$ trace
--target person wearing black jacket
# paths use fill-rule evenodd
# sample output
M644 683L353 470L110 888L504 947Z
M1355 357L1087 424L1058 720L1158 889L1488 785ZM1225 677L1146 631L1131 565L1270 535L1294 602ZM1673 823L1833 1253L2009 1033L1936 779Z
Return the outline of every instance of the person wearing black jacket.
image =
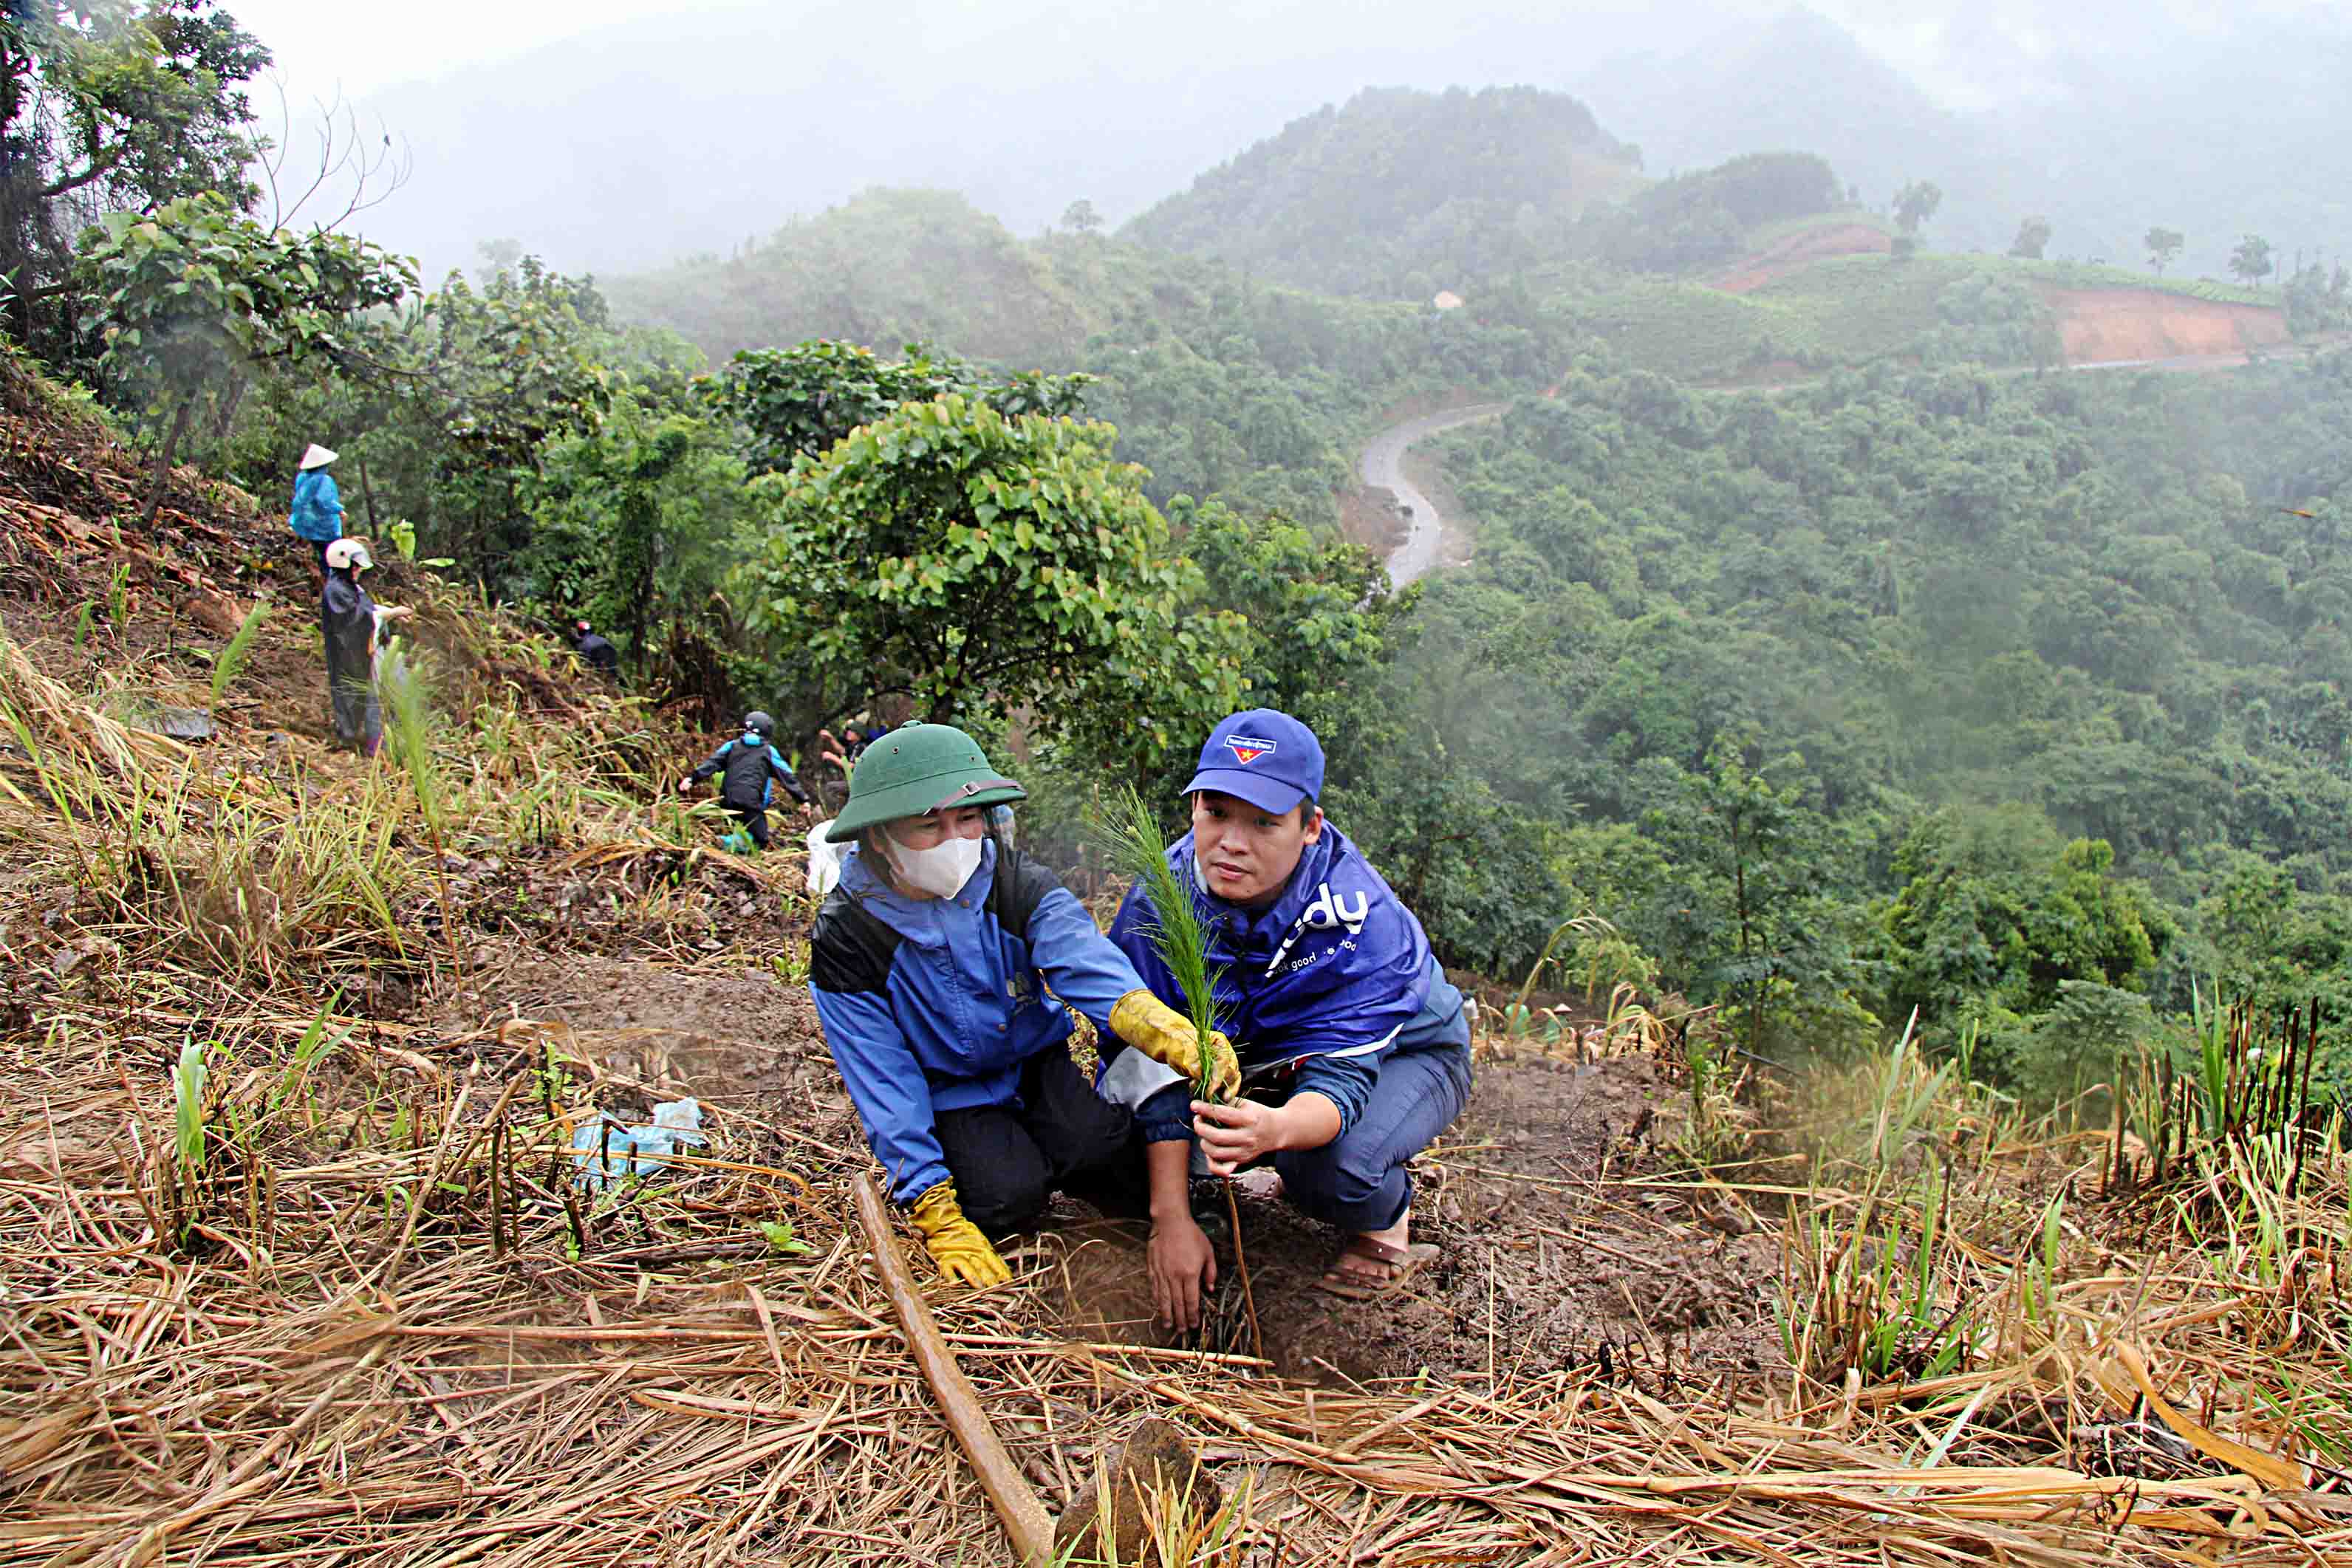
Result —
M721 775L720 801L738 815L753 843L764 851L772 843L767 814L778 783L796 801L806 806L811 799L794 772L772 744L773 719L764 712L755 711L746 716L743 735L723 745L687 778L688 789Z
M593 630L590 622L583 619L575 622L574 650L593 671L609 675L617 673L617 652L610 642Z
M381 745L382 716L375 684L375 658L382 624L409 618L410 608L378 606L362 585L361 576L373 566L363 540L345 538L327 543L322 556L326 577L321 590L321 610L331 706L336 744L373 758Z

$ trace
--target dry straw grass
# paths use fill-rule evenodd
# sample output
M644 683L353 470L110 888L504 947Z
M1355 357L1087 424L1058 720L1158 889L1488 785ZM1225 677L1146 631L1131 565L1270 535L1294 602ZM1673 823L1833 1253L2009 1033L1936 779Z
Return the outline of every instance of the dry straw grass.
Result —
M996 1563L1006 1551L937 1419L859 1244L845 1187L866 1158L837 1123L823 1135L734 1116L681 1179L595 1206L549 1176L568 1109L525 1034L490 1073L467 1077L457 1040L404 1061L374 1053L363 1028L320 1082L266 1109L299 1019L252 1019L216 1030L225 1090L210 1104L204 1216L187 1249L157 1238L167 1102L156 1038L112 1043L109 1019L61 1011L45 1050L7 1064L9 1103L37 1112L15 1129L0 1179L13 1324L0 1364L0 1540L8 1561L212 1563ZM2337 1497L2252 1448L2231 1451L2188 1413L2189 1462L2160 1476L2087 1474L2053 1436L2030 1458L2021 1411L2064 1434L2127 1418L2143 1376L2166 1379L2184 1404L2231 1383L2250 1326L2274 1333L2281 1291L2200 1279L2186 1258L2151 1258L2144 1271L2065 1281L2045 1333L2002 1334L1968 1371L1914 1387L1795 1385L1791 1402L1680 1389L1673 1399L1580 1373L1308 1395L1244 1359L1065 1342L1055 1333L1043 1267L1009 1290L937 1299L941 1322L1014 1453L1049 1496L1062 1497L1094 1451L1154 1412L1189 1427L1251 1501L1221 1562L2325 1562L2352 1550ZM782 1218L815 1250L774 1253L755 1228Z
M800 1103L737 1103L715 1115L712 1144L661 1177L600 1197L570 1184L565 1152L593 1069L563 1057L559 1030L401 1029L320 1009L300 983L311 955L378 939L352 904L291 929L262 962L215 961L178 906L99 904L119 944L0 1036L0 1562L30 1563L471 1564L1004 1563L1009 1551L938 1420L858 1239L847 1184L869 1161L845 1114ZM2104 1196L2098 1154L2122 1134L2028 1125L1939 1070L1897 1056L1855 1083L1856 1110L1810 1145L1811 1180L1709 1184L1791 1207L1787 1366L1744 1380L1664 1385L1583 1369L1309 1390L1248 1357L1069 1340L1058 1327L1049 1249L1020 1249L1014 1285L981 1296L934 1290L936 1312L1013 1454L1050 1500L1066 1500L1100 1449L1157 1414L1193 1433L1237 1507L1215 1530L1170 1531L1214 1563L2119 1563L2352 1562L2352 1521L2330 1456L2346 1439L2347 1165L2335 1140L2299 1125L2184 1155L2191 1184ZM47 760L13 763L12 847L24 874L74 885L73 832L90 849L136 811L70 825L51 789L184 767L0 650L0 695ZM499 752L478 722L450 746L455 831L490 842L520 830L470 780L550 778L557 758L519 724ZM616 798L537 816L585 865L662 853L663 822ZM190 1161L170 1071L192 1040L206 1063ZM229 786L204 782L175 846L196 867ZM412 914L425 879L412 849L375 873ZM1925 1380L1903 1335L1958 1345ZM1895 1319L1897 1332L1869 1375L1853 1347ZM761 1227L782 1222L808 1253L780 1251Z

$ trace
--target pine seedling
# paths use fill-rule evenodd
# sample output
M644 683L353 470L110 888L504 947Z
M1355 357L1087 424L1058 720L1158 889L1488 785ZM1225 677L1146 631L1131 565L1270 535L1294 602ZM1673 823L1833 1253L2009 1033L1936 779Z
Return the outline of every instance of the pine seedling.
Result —
M383 710L385 736L394 762L410 780L433 852L436 889L453 968L463 973L458 933L447 886L444 841L447 798L432 747L433 726L428 679L416 659L397 641L384 650L378 662L377 682Z
M1097 827L1101 843L1115 868L1131 876L1145 894L1154 913L1141 929L1183 994L1184 1009L1195 1030L1199 1068L1192 1087L1194 1099L1213 1101L1209 1088L1218 1045L1213 1037L1219 1022L1213 988L1223 971L1209 965L1207 935L1190 894L1168 862L1167 844L1154 815L1139 792L1129 786L1097 811Z
M1215 1065L1223 1049L1216 1037L1219 1022L1214 988L1223 970L1209 965L1207 935L1187 885L1169 863L1168 846L1155 817L1139 792L1129 786L1097 812L1097 834L1114 866L1132 876L1144 892L1154 913L1140 928L1183 995L1185 1011L1194 1030L1197 1068L1190 1088L1194 1100L1214 1103L1219 1098L1212 1090ZM1224 1186L1236 1267L1251 1331L1254 1354L1263 1354L1239 1214L1230 1180Z
M268 613L267 603L257 601L226 644L214 659L210 680L211 709L216 714L226 691L241 676L250 663L253 647Z

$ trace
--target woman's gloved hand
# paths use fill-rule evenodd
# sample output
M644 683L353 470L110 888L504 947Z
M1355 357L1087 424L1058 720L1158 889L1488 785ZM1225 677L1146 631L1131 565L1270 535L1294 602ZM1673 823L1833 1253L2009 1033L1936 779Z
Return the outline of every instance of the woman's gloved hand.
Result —
M1123 1041L1153 1060L1181 1072L1197 1085L1202 1080L1197 1034L1190 1019L1164 1004L1147 988L1139 988L1120 997L1110 1015L1111 1029ZM1238 1093L1241 1082L1236 1052L1221 1030L1210 1035L1211 1064L1206 1086L1211 1097L1227 1101Z
M909 1210L910 1220L925 1239L926 1245L945 1280L982 1289L1010 1281L1011 1270L979 1229L962 1214L952 1181L941 1181L923 1193Z

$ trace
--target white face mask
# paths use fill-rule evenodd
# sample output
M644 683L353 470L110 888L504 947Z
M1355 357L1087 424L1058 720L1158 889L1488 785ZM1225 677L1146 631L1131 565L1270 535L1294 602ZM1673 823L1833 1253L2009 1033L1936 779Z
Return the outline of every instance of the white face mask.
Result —
M950 898L959 893L981 865L984 839L950 837L928 849L912 849L898 841L886 829L882 835L891 864L898 880L908 886L940 898Z

